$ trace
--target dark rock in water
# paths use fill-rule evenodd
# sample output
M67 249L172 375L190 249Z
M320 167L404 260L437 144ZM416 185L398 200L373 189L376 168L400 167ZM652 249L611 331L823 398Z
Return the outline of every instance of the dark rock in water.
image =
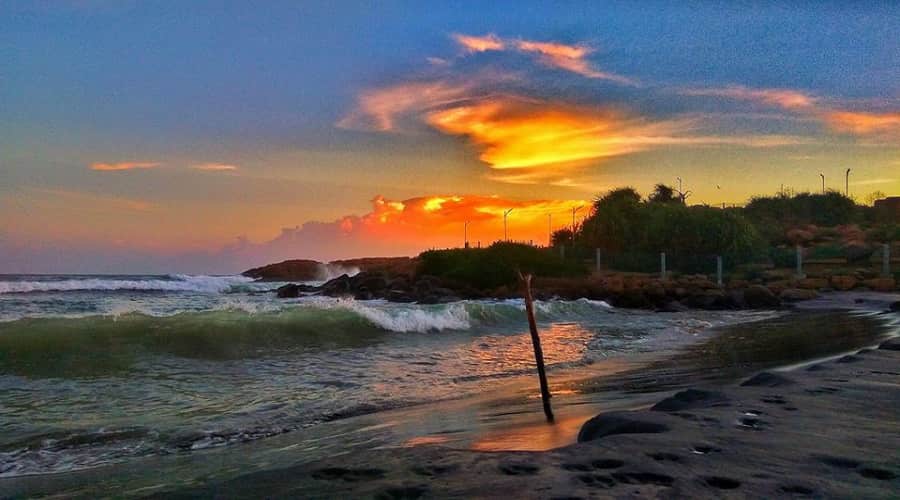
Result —
M790 385L795 383L792 379L770 372L761 372L740 384L740 386L747 387L778 387Z
M781 300L776 296L767 287L760 285L752 285L744 290L744 301L749 308L758 309L778 307L781 305Z
M692 389L688 389L677 393L669 398L664 399L651 407L651 411L664 411L668 412L710 407L725 406L729 405L729 400L723 392Z
M879 349L889 350L896 351L900 351L900 337L897 337L886 340L879 345Z
M329 296L337 296L349 294L351 289L350 277L346 274L344 274L331 280L322 285L321 289L323 294Z
M309 281L320 279L324 265L318 261L297 259L295 260L288 260L278 263L251 269L243 272L241 275L258 279L282 281Z
M818 297L819 295L816 290L806 289L789 288L784 290L780 293L780 297L783 301L790 302L795 302L814 299Z
M365 289L366 290L373 293L379 292L388 288L388 281L386 277L383 273L373 272L361 272L351 278L351 284L354 289L359 290Z
M625 412L619 413L611 413L598 415L587 421L580 430L577 439L578 442L583 442L592 441L606 436L620 434L660 433L670 431L669 427L662 423L639 419L632 414Z
M889 305L889 310L893 312L900 312L900 301L896 301Z
M276 294L278 298L296 298L305 293L310 293L319 291L319 287L300 284L287 284L276 289Z
M661 312L682 312L690 310L689 307L676 300L674 300L664 304L659 310Z
M636 309L646 309L652 307L653 304L641 290L634 289L632 290L626 290L612 298L612 304L616 307Z

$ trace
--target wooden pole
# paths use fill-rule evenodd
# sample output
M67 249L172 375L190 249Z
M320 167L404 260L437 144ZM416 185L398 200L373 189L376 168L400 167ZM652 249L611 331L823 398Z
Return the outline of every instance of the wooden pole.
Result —
M551 396L548 385L544 363L542 348L534 314L533 300L531 290L531 283L532 275L528 274L525 275L519 274L524 286L524 295L526 310L537 367L539 379L544 412L548 422L554 422L554 416L551 408L550 401Z

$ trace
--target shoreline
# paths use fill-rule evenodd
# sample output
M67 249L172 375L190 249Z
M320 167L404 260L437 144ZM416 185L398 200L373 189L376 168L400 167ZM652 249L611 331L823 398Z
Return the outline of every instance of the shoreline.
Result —
M159 498L215 497L219 498L304 496L313 498L341 496L391 498L465 497L496 498L584 498L593 496L678 497L740 497L803 496L888 498L894 495L900 481L900 437L895 433L900 405L900 341L896 336L875 349L862 349L853 354L787 371L764 371L738 384L683 390L645 410L601 414L582 426L579 443L546 452L484 452L446 448L429 444L408 448L370 450L308 464L247 474L228 481L150 495Z

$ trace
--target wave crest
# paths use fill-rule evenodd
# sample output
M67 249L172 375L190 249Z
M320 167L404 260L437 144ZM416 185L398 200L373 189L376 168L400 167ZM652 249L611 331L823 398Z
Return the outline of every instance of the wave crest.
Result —
M121 290L220 293L243 289L253 284L254 279L242 276L216 276L175 274L162 277L147 279L85 278L70 278L57 280L5 281L0 281L0 294L43 292L91 291L114 291ZM271 283L260 289L272 288Z

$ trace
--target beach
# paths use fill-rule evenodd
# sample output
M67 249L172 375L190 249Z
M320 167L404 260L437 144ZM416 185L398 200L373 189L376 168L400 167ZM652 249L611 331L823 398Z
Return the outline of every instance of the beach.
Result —
M900 480L900 437L897 433L897 412L900 405L900 343L895 339L869 349L786 371L762 372L730 388L683 390L645 410L602 415L582 426L579 443L548 452L504 452L486 453L429 446L397 450L375 450L306 465L245 475L226 482L157 495L161 498L215 497L220 498L300 496L310 498L356 497L395 498L589 498L593 497L676 498L763 498L779 496L842 498L895 498Z

